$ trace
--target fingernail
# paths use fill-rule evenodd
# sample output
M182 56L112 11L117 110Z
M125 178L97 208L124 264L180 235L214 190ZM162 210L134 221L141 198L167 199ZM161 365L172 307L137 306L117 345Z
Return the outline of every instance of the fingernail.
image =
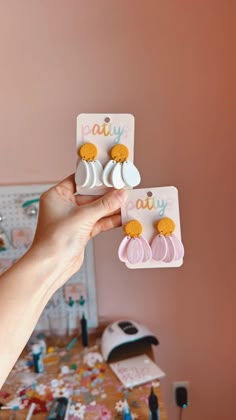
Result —
M128 194L127 190L126 190L120 189L122 190L117 190L115 193L120 202L123 203L127 200L128 196Z

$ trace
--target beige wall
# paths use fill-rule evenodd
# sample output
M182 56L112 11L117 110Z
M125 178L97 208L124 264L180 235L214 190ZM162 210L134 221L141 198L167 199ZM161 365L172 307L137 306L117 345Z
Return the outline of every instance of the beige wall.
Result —
M172 402L171 383L175 380L188 380L191 384L191 405L184 414L185 420L232 420L236 418L236 408L232 396L234 377L231 364L232 357L233 306L236 302L233 269L233 187L232 170L235 135L235 69L233 61L235 52L235 1L225 0L118 0L69 0L0 0L0 183L56 181L75 170L75 127L76 115L81 112L132 112L136 118L135 161L142 174L142 187L175 185L179 188L182 231L186 252L184 266L180 269L152 270L129 270L117 259L117 250L121 235L121 231L101 235L95 242L99 315L112 319L123 316L139 320L154 330L161 343L156 352L157 361L167 374L163 387L170 420L177 420L177 411Z

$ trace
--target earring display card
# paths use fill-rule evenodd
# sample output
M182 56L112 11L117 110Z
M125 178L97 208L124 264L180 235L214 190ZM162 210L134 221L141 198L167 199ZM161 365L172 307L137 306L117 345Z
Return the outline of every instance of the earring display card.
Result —
M24 254L32 243L37 223L40 194L52 187L52 184L39 184L35 185L0 186L0 275L4 272ZM49 317L54 314L62 315L68 312L69 316L69 328L72 332L78 323L78 319L82 312L85 314L89 327L96 327L98 323L97 319L96 292L93 249L93 241L90 240L86 248L84 262L81 268L76 274L72 276L64 286L55 293L46 306L40 318L36 327L37 331L49 331Z
M126 234L121 243L119 249L119 258L126 263L127 268L157 268L180 267L183 263L183 246L181 240L181 235L179 209L178 192L177 188L172 186L166 187L159 187L128 190L128 198L125 204L121 209L122 223ZM131 259L139 258L138 242L142 242L143 253L146 257L146 262L130 263ZM160 253L163 249L163 241L165 247L165 255L159 260L157 260ZM130 240L129 254L127 260L127 244ZM128 233L130 227L136 234ZM169 245L173 248L169 252ZM170 252L173 249L173 257ZM159 231L156 229L159 225ZM158 246L155 245L158 240ZM130 254L132 258L128 258Z
M77 118L77 131L76 148L78 157L75 178L78 193L86 195L101 195L108 191L110 187L119 188L131 188L139 184L140 180L140 176L138 171L133 164L134 158L134 116L130 114L80 114Z

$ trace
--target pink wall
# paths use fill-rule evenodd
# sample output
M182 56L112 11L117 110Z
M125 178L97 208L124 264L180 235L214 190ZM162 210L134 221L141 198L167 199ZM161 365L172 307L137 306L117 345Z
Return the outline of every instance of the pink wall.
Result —
M175 185L179 188L183 239L186 247L186 256L183 268L164 270L127 270L117 257L117 249L121 236L121 230L101 235L95 242L99 313L101 317L112 318L123 316L140 320L155 331L161 343L156 352L157 361L167 374L163 387L170 420L177 420L177 411L172 402L171 383L175 380L189 380L191 384L191 405L184 414L185 420L234 420L236 407L231 397L234 378L231 363L233 356L232 346L233 310L236 300L233 288L232 221L235 217L233 211L232 182L233 144L235 133L234 59L235 41L235 2L228 0L152 0L146 1L72 0L28 1L8 0L0 5L0 134L1 142L0 165L0 182L4 183L57 181L73 171L75 166L75 127L76 115L81 112L132 112L136 118L135 161L142 174L142 186Z

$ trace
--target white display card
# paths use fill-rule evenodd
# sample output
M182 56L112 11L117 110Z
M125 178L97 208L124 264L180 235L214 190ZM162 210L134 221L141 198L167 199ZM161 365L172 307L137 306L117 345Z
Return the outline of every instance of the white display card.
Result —
M134 157L134 116L130 114L84 114L86 113L78 115L77 120L76 153L77 151L77 167L81 160L79 154L79 150L82 145L86 143L91 143L96 146L98 153L96 158L104 168L107 163L111 160L110 152L112 147L119 144L125 145L128 149L129 153L128 160L133 163ZM77 193L85 195L102 195L109 190L109 187L102 185L91 188L87 186L81 186L77 185Z
M131 388L157 379L164 378L165 374L146 354L126 359L119 362L109 364L111 368L117 376L125 388Z

